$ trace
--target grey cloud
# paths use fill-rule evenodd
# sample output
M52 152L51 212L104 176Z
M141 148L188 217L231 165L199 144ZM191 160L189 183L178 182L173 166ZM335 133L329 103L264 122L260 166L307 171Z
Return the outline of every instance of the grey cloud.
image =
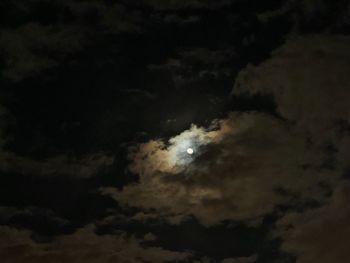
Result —
M73 1L55 2L58 7L69 9L76 20L67 24L57 22L47 25L42 24L38 22L26 22L14 28L3 28L0 32L0 51L5 62L5 66L2 72L3 76L14 81L20 81L26 78L36 76L46 70L51 69L59 65L71 55L83 50L88 39L99 33L108 33L117 34L125 32L137 32L141 30L145 20L139 10L127 10L122 4L116 4L109 6L100 1L91 1L85 2ZM22 3L18 1L13 3L14 8L29 14L35 5L39 4L38 0ZM95 25L100 27L98 33L96 27L86 27L86 17L95 11L98 17Z
M157 237L152 233L150 232L144 235L144 240L147 241L153 241L157 239Z
M191 60L194 62L200 62L208 65L211 64L217 64L229 61L235 56L237 55L234 49L230 48L218 50L212 50L204 48L195 48L197 49L192 49L184 50L180 52L180 56L185 60Z
M36 160L29 157L19 155L13 152L8 151L5 146L8 142L5 131L9 125L15 123L15 117L5 108L0 105L0 119L3 123L0 127L0 172L12 172L19 173L23 175L42 176L64 176L74 178L89 178L97 175L99 171L114 164L115 158L114 156L105 154L103 152L86 154L80 157L63 154L40 160Z
M141 208L143 211L134 216L142 221L152 217L156 214L172 223L178 223L190 216L194 216L203 224L208 225L217 224L224 220L240 220L257 225L263 216L273 211L277 205L287 203L294 204L312 201L323 203L327 200L328 190L321 186L326 185L332 190L339 180L348 162L347 146L349 142L347 134L339 138L336 123L340 118L348 122L350 114L347 98L350 68L348 64L350 53L348 52L349 38L341 36L308 36L289 40L283 47L273 53L270 59L258 66L249 66L240 73L233 91L234 95L272 94L275 98L278 111L285 121L259 113L242 114L234 113L217 123L216 127L209 129L193 127L167 142L155 140L138 146L130 151L131 171L140 175L140 182L125 186L122 190L111 188L101 189L102 193L110 195L122 205ZM193 140L191 136L204 138L199 140L198 155L193 159L177 153L182 146ZM331 141L338 150L335 154L336 161L331 170L324 165L330 157L324 148Z
M266 22L274 18L281 16L289 17L290 20L293 24L293 28L290 34L293 35L298 35L298 32L307 28L318 31L324 31L324 32L335 29L337 30L350 26L350 3L347 1L343 1L333 2L325 0L286 0L280 8L258 14L258 17L261 22Z
M301 1L300 5L301 7L302 15L308 18L309 19L314 19L315 17L316 16L326 12L327 6L325 0L303 0L305 1Z
M8 152L0 152L0 158L1 162L0 166L0 170L4 172L16 172L24 175L43 176L65 176L75 178L89 178L97 175L100 170L113 164L114 162L114 157L106 155L102 153L90 154L80 158L63 155L48 158L44 160L35 160L24 157Z
M100 2L101 1L91 1L87 2L73 2L67 3L73 13L77 15L77 17L84 17L92 11L96 11L102 21L98 22L105 27L106 31L110 33L137 32L142 32L149 25L155 23L155 24L164 22L169 24L184 25L191 23L195 23L199 21L201 17L192 15L186 16L181 16L175 13L169 14L160 10L147 14L140 8L129 9L121 3L116 3L110 6ZM161 6L165 6L170 3L162 1ZM146 2L146 5L154 5ZM158 9L158 6L154 8Z
M258 19L262 22L267 22L271 19L281 15L285 15L289 12L293 11L293 9L295 6L295 1L293 0L287 0L289 1L285 1L285 2L282 6L282 7L277 9L261 13L257 15Z
M256 262L257 258L257 255L253 255L249 257L230 258L227 258L222 261L222 263L251 263Z
M59 236L49 243L35 243L31 238L31 231L27 230L21 230L5 226L0 226L0 257L3 263L20 263L25 262L32 263L50 262L54 263L69 262L83 263L112 262L127 262L131 263L152 262L156 263L169 262L175 262L189 258L191 255L185 252L176 252L165 250L159 247L146 247L140 245L140 241L132 237L128 237L126 233L122 233L105 235L96 235L94 225L86 225L85 227L78 229L75 233L67 235Z
M192 16L182 17L178 15L174 14L169 14L171 15L165 15L163 19L165 23L175 24L184 25L199 22L201 18L199 17L201 16Z
M244 94L272 94L276 101L278 113L292 123L299 136L308 137L311 142L308 147L309 151L312 147L315 152L320 152L326 143L331 142L335 148L335 163L331 177L332 184L325 180L333 195L329 198L319 199L319 208L298 212L291 212L279 219L276 235L282 239L282 249L296 257L298 263L329 263L337 261L346 262L350 259L347 247L349 242L348 233L349 210L347 206L349 199L349 183L341 181L341 177L349 162L349 146L350 138L348 132L339 133L339 121L349 123L350 111L348 106L350 73L349 61L350 55L348 47L350 43L350 38L344 36L314 35L290 39L284 46L272 54L272 58L258 66L249 66L240 73L232 92L237 96ZM317 185L317 180L322 176L319 169L318 169L309 185ZM319 156L315 156L314 161L321 160ZM312 171L307 169L306 173L311 175Z
M294 1L298 11L295 16L296 22L304 26L312 25L316 25L316 27L323 27L327 30L332 29L341 28L345 26L349 26L349 14L350 2L346 1L331 2L326 0L305 0L301 1Z
M83 36L80 28L69 26L62 27L58 26L46 26L35 23L29 23L21 26L15 29L4 29L0 31L0 50L5 60L5 68L2 73L5 77L12 79L10 80L18 81L30 76L34 76L39 74L43 71L50 68L55 67L60 60L82 48L82 44ZM49 53L55 53L54 57Z
M251 263L256 262L257 256L255 255L253 255L249 257L244 257L230 258L226 258L221 261L220 262L221 263ZM206 257L203 258L199 260L195 260L194 263L214 263L218 262L210 258Z
M62 226L70 224L71 223L67 220L56 215L53 211L44 209L37 207L26 207L20 208L14 207L0 206L0 220L1 224L6 224L10 222L13 218L18 217L31 217L40 216L53 223L57 226Z
M155 94L145 90L135 89L121 89L123 90L119 90L122 92L135 95L136 96L141 96L151 100L155 99L158 96Z
M167 1L157 0L144 0L144 3L158 10L176 10L189 8L206 9L214 9L219 8L230 5L230 0L219 0L215 1L207 0L171 0Z
M203 79L207 76L210 76L215 78L231 76L233 71L231 68L232 61L237 57L236 51L232 48L216 50L213 50L205 48L193 48L180 50L176 54L176 55L170 58L163 64L153 64L148 66L150 71L164 70L170 72L172 76L174 83L179 87L186 84Z
M8 136L7 138L6 130L9 126L15 122L15 118L11 112L6 108L1 105L0 106L0 155L1 153L1 152L8 141Z
M289 213L279 220L276 235L282 238L282 249L296 256L296 263L321 263L350 262L350 253L348 248L350 241L350 211L349 207L350 195L350 186L349 182L341 182L336 188L332 196L322 207L301 213Z
M306 132L308 132L317 137L327 134L331 134L334 127L334 122L340 119L348 121L350 118L350 111L348 106L349 88L350 77L348 73L350 70L349 62L350 54L348 47L350 43L350 38L345 36L329 36L313 35L315 36L301 37L289 40L284 46L273 53L272 58L258 66L249 66L239 74L232 93L236 95L245 94L272 94L275 98L279 113L288 120L295 121L298 126Z
M102 193L112 195L120 204L134 207L138 207L144 210L144 214L134 217L145 221L149 209L155 209L157 214L171 223L179 222L173 218L180 220L192 215L205 225L217 224L224 220L244 220L253 223L258 223L262 216L273 211L276 205L289 201L295 196L302 200L324 200L325 194L316 182L324 181L332 184L337 177L332 171L312 170L305 171L302 167L306 162L318 167L323 156L312 151L307 151L304 138L283 123L273 118L260 114L232 114L229 118L223 121L217 130L209 131L201 129L185 131L184 135L192 132L203 135L208 140L208 144L203 143L203 152L196 158L187 162L174 158L173 149L177 150L189 139L181 133L174 141L180 143L166 146L161 141L153 141L140 146L136 155L131 155L132 161L130 168L134 172L140 174L140 182L126 186L120 191L113 188L102 189ZM279 194L278 189L286 191L287 195Z
M102 15L102 20L101 24L107 26L109 31L118 33L123 32L130 32L141 31L143 24L145 21L142 16L142 12L138 10L129 11L122 5L115 4L110 8L106 7L106 9Z

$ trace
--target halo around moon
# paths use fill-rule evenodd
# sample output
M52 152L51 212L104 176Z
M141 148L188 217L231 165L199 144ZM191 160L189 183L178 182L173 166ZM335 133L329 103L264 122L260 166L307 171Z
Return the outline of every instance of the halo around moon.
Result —
M188 154L192 155L194 152L195 151L191 148L187 148L187 150L186 150Z

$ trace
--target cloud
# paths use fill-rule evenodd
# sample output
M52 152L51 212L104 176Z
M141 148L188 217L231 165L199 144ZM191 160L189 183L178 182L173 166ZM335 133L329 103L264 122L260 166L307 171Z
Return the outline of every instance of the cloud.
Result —
M256 262L257 258L257 256L255 255L248 257L231 258L227 258L222 261L222 263L251 263Z
M301 28L315 28L316 30L323 29L341 29L350 25L348 18L350 5L348 1L336 2L330 2L326 0L304 0L302 1L294 1L297 6L296 19Z
M232 48L218 49L196 48L180 49L176 54L176 55L170 58L163 64L152 64L148 66L149 70L154 71L163 71L170 72L174 83L179 87L197 81L203 80L207 77L218 79L222 77L228 77L233 74L232 63L237 57L236 51Z
M321 263L350 262L350 253L348 248L350 241L350 210L349 206L350 198L350 186L349 182L342 182L336 188L332 196L325 205L319 208L300 213L289 213L279 220L277 236L282 237L282 249L296 256L296 263Z
M349 38L340 36L309 36L288 40L284 46L273 53L270 59L258 66L249 66L240 73L232 92L235 96L262 94L273 95L281 118L256 112L248 113L232 113L227 118L216 122L208 129L194 126L166 142L162 140L153 140L130 149L130 170L140 176L139 182L128 185L121 190L110 188L101 189L102 193L110 195L122 205L142 209L133 218L143 220L157 216L171 223L178 223L192 215L205 225L217 224L225 220L244 221L251 224L258 224L265 215L274 211L276 206L284 204L299 206L311 202L322 204L327 200L329 189L334 189L348 163L348 134L339 135L339 120L349 123L350 113L347 98L349 78ZM186 147L194 147L196 155L190 156L186 154ZM335 147L334 151L326 150L329 144ZM334 158L331 169L328 163Z
M126 9L122 4L116 4L109 6L100 1L88 1L84 2L74 1L42 1L35 0L24 3L17 1L7 4L7 8L11 9L13 13L18 13L23 15L23 21L14 27L5 27L0 30L0 53L4 61L4 68L1 73L4 77L16 82L20 81L29 77L34 77L39 75L47 70L54 68L65 62L71 61L69 57L82 51L86 46L87 40L90 40L90 45L95 40L91 37L100 34L117 34L125 32L136 32L140 31L145 21L140 11ZM37 17L40 10L40 6L44 4L51 5L62 19L69 22L62 23L52 18L52 21L44 23ZM95 19L94 23L96 27L91 26L91 21L87 22L87 17Z
M349 232L348 224L350 212L347 205L349 201L349 183L340 180L349 163L349 134L339 123L348 125L350 118L350 111L348 105L349 89L350 53L347 47L350 43L350 38L345 36L314 35L295 38L288 40L286 44L272 54L272 58L258 66L249 66L240 73L232 92L236 96L244 94L252 95L257 94L269 94L274 96L279 114L291 123L299 135L308 139L308 150L313 148L315 152L321 152L323 147L330 142L334 148L334 165L328 170L333 170L332 183L328 180L323 181L333 195L329 198L324 198L319 204L319 208L298 212L290 212L278 221L277 234L282 240L282 249L294 255L298 263L328 263L337 261L346 262L350 260L350 255L347 248ZM317 171L309 184L316 185L321 174ZM313 169L305 169L307 173L311 174ZM319 155L314 160L321 160Z
M332 2L325 0L286 0L280 8L261 13L258 16L259 20L265 23L272 19L283 16L289 19L293 24L293 28L290 34L295 34L299 31L304 32L326 32L330 30L334 30L337 32L345 30L350 24L349 16L350 12L350 4L348 1Z
M350 121L350 112L347 98L350 96L348 86L350 79L349 73L350 67L348 62L350 58L350 53L347 47L350 43L350 38L345 36L329 36L313 35L315 36L301 37L290 40L282 47L273 53L272 58L258 66L249 66L239 74L235 85L232 91L233 95L251 94L272 94L275 98L278 112L285 118L296 123L296 125L306 133L311 133L313 139L323 141L333 135L332 131L337 121L341 120Z
M74 178L88 178L97 176L100 171L114 164L116 158L112 155L108 155L102 152L86 154L80 157L63 154L39 160L34 159L11 152L6 149L6 144L8 143L7 134L7 130L10 125L14 124L16 119L9 110L0 105L0 118L1 122L0 131L0 172L7 173L18 173L22 175L39 176L64 176Z
M220 262L221 263L251 263L256 262L257 256L255 255L253 255L249 257L244 257L230 258L226 258L221 261ZM195 260L194 263L213 263L218 262L210 258L206 257L203 258L199 260Z
M72 234L59 236L49 243L36 243L31 238L32 232L28 230L21 230L5 226L0 226L0 257L3 263L17 263L25 262L32 263L50 262L54 263L69 262L83 263L112 262L128 262L132 263L151 262L157 263L166 262L175 262L189 258L191 255L185 252L175 252L163 249L159 247L146 247L140 245L140 241L132 237L128 237L125 233L121 233L104 235L96 235L94 225L87 225Z
M199 22L201 18L200 17L200 16L191 15L183 17L176 14L168 14L164 16L163 19L165 23L182 25L186 25Z
M157 239L157 238L154 234L149 232L150 233L145 234L144 236L144 240L147 241L153 241Z
M230 5L230 1L228 0L220 0L213 2L215 1L205 0L171 0L167 1L157 0L144 0L145 4L150 6L157 10L177 10L189 8L202 9L215 9L224 7Z
M0 224L6 224L10 222L10 221L13 222L13 219L18 218L24 217L28 218L38 216L45 219L47 222L51 222L54 225L58 227L62 226L67 225L70 223L69 221L56 215L53 211L48 210L37 207L28 207L20 208L14 207L0 206Z
M185 168L185 164L190 162L194 159L187 154L186 150L190 147L194 149L196 152L200 153L202 147L210 143L218 142L230 131L229 122L222 121L215 124L220 126L220 130L210 130L208 131L203 128L192 125L190 129L168 140L168 145L161 140L153 140L135 147L130 147L129 155L129 159L133 160L133 162L130 166L130 170L135 173L150 174L157 172L173 173L177 173Z
M115 4L111 7L104 6L106 7L102 15L102 19L101 24L108 27L109 31L117 33L126 32L134 32L142 30L142 26L146 19L144 19L141 11L139 10L128 11L123 5Z
M4 29L0 31L1 38L0 43L0 49L5 61L5 67L2 73L5 77L9 78L14 81L19 81L26 77L38 75L43 71L56 66L59 61L82 48L82 42L83 38L82 29L74 26L65 26L43 25L36 23L29 23L20 26L14 29Z
M0 129L0 154L1 152L8 141L7 132L7 128L12 124L15 122L15 118L11 112L0 104L0 124L1 122Z
M98 175L98 172L104 168L111 166L114 162L114 157L102 153L88 154L80 158L74 157L69 157L66 155L62 155L49 158L42 160L34 160L27 157L23 157L11 152L0 152L0 158L1 162L0 167L0 171L5 172L15 172L23 175L42 176L63 176L75 178L89 178Z
M249 114L231 114L227 119L216 122L216 129L192 128L171 139L169 145L159 140L143 144L132 150L130 156L132 162L130 166L131 171L140 175L140 182L126 186L121 190L110 188L102 188L102 193L110 195L122 205L141 208L145 211L134 219L146 220L148 211L151 217L156 212L160 218L165 218L171 223L177 223L188 216L194 216L203 224L208 225L217 224L225 220L240 220L258 223L263 216L273 211L276 205L292 200L296 197L300 200L323 200L325 193L317 183L325 181L330 184L337 178L332 171L319 169L315 171L302 169L304 165L309 164L319 166L318 162L323 158L322 154L307 151L304 138L295 133L285 123L272 117L256 113ZM198 155L193 158L185 156L185 161L181 158L182 151L186 151L181 146L197 136L198 140Z

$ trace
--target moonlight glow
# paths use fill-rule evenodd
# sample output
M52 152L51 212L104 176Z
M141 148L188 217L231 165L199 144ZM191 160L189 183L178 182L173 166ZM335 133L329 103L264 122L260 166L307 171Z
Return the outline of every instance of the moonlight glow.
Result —
M195 152L194 151L192 148L187 148L187 153L191 155Z

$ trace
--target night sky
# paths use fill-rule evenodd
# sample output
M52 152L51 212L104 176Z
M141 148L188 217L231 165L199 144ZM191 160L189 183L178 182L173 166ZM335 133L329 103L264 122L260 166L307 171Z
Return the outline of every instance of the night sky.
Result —
M26 0L0 0L0 263L348 263L350 258L350 0Z

